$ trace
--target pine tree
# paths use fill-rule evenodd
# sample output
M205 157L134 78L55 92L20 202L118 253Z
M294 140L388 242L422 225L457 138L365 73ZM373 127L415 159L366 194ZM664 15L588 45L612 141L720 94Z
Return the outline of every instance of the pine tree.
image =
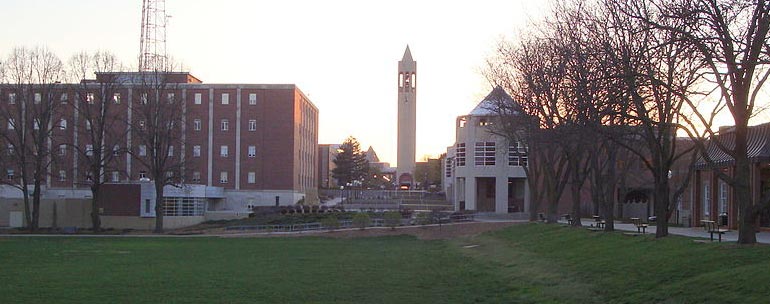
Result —
M339 152L334 160L336 167L332 171L333 177L337 180L340 185L346 185L350 183L356 184L354 181L362 182L369 171L369 164L365 152L361 151L359 143L354 137L350 136L342 143L339 149Z

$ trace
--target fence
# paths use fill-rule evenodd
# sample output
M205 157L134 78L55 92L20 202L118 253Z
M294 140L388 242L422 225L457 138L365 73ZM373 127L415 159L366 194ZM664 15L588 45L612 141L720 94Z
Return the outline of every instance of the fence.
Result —
M304 231L327 230L338 229L353 228L354 226L351 220L339 220L339 227L327 227L318 222L311 223L289 224L259 225L243 225L226 227L225 230L245 230L263 232L295 232ZM470 222L474 220L474 214L456 214L445 217L436 217L431 221L439 224L444 223L466 222ZM373 218L367 226L368 227L385 227L385 220L380 218ZM412 225L416 222L413 219L402 219L402 226L405 220Z

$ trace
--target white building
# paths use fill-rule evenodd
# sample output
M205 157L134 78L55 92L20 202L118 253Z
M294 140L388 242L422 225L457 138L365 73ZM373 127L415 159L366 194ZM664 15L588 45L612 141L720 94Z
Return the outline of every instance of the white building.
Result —
M501 87L497 87L467 115L456 117L456 143L447 149L447 161L444 165L444 185L448 200L454 203L455 210L473 210L483 212L505 213L528 212L529 196L526 173L523 166L527 166L527 150L515 142L511 143L504 137L493 134L492 128L499 119L498 114L492 110L499 101L513 102L511 97Z

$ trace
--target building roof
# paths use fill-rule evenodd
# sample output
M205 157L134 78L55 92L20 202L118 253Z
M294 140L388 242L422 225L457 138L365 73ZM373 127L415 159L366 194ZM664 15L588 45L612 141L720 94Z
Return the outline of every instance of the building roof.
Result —
M496 115L498 111L495 111L500 103L506 103L513 102L512 96L508 95L502 87L498 85L468 114L470 115L479 116L483 116Z
M407 45L406 49L401 61L404 62L409 62L413 61L413 59L410 50L409 46Z
M371 163L375 163L380 162L380 161L376 153L373 149L374 148L370 146L367 151L366 154L366 159Z
M750 162L770 161L770 123L767 123L749 127L747 137L747 152ZM734 164L733 157L724 152L715 142L709 141L706 147L707 153L709 157L713 162L714 167L722 167ZM716 138L723 145L729 149L734 148L734 127L722 128ZM700 169L712 166L712 165L706 162L705 158L700 157L696 163L696 168Z

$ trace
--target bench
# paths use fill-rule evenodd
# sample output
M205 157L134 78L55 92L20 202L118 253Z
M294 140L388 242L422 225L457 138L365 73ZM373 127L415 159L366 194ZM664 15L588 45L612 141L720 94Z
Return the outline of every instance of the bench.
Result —
M573 224L573 219L571 215L572 214L563 214L562 217L567 221L568 225L572 226L571 225Z
M601 219L601 217L597 215L593 215L592 217L596 226L596 227L601 229L605 228L606 222L605 220Z
M648 226L648 224L642 222L641 218L630 218L633 224L636 226L638 234L639 233L646 234L646 229Z
M704 226L704 228L710 235L710 240L713 241L713 236L714 234L718 234L718 241L721 242L721 236L725 233L729 231L728 229L723 229L719 228L719 226L717 222L709 220L701 220Z

